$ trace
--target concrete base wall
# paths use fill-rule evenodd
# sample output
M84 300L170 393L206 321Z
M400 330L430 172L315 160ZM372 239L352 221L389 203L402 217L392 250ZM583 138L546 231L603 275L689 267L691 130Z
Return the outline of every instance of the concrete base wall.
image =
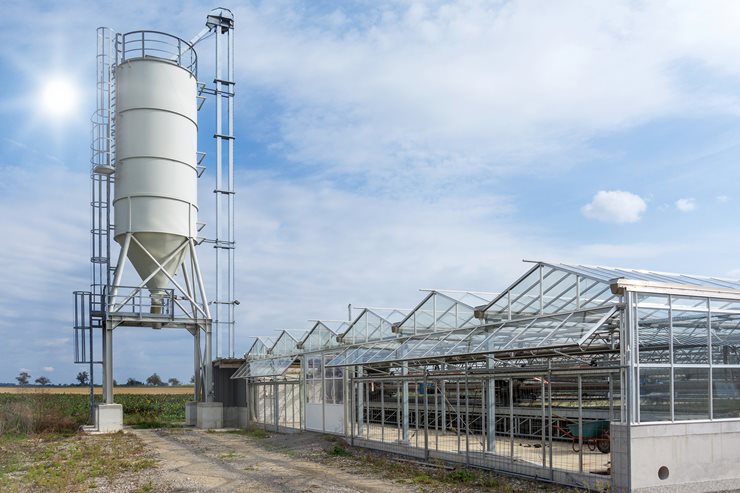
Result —
M250 425L249 415L249 411L247 407L238 407L238 428L248 428Z
M620 426L612 426L612 484L614 492L717 492L737 489L740 484L740 421L726 421L672 424L632 425L627 432ZM627 454L623 454L625 441L629 446Z
M223 428L223 404L219 402L199 402L197 405L197 416L196 427L203 429L218 429Z
M185 424L188 426L197 426L197 402L192 401L185 404Z
M238 406L224 406L223 411L223 427L228 428L247 428L249 425L248 414L248 410L246 407Z
M233 406L223 406L223 427L228 428L239 428L240 426L239 418L240 410L245 408Z
M97 432L104 433L114 433L122 430L123 426L123 416L122 405L118 404L100 404L95 406L95 427Z

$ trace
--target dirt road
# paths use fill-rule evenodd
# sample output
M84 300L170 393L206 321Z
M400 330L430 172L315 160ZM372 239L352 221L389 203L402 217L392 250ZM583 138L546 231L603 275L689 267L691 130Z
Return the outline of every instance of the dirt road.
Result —
M159 461L159 466L149 477L151 491L199 492L203 491L224 492L242 491L259 492L332 492L341 493L364 492L416 492L421 490L414 485L404 485L392 480L380 479L356 470L341 470L341 457L333 457L326 451L338 446L325 436L309 433L290 435L274 435L267 440L239 434L188 429L171 429L167 430L130 430L140 438Z

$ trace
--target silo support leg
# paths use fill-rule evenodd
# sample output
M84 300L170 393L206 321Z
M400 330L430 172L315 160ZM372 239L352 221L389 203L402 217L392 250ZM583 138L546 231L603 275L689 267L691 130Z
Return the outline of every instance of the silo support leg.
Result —
M203 400L202 394L201 365L201 355L200 332L200 328L196 328L193 335L194 335L194 393L195 401L199 402Z
M112 338L113 330L110 323L106 323L104 343L104 394L106 404L113 404L113 359Z
M205 369L205 380L206 402L213 402L214 394L212 374L212 332L210 327L206 329L205 340L205 359L204 363Z

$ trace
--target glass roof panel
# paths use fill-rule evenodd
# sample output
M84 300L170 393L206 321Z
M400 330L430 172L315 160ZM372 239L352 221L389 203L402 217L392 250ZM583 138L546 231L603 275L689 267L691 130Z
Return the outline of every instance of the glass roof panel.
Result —
M607 326L606 322L617 312L616 307L606 307L593 310L557 315L544 316L469 329L458 329L451 331L439 331L369 344L347 349L340 355L329 362L328 366L363 365L379 362L392 362L417 359L433 359L471 354L482 354L523 349L550 347L575 346L584 343L589 336L600 329Z
M396 310L391 310L385 317L370 309L363 309L359 316L341 332L339 336L344 344L353 344L392 337L396 337L396 335L392 330L392 323L406 317L403 312Z
M257 337L252 345L245 355L246 358L254 359L264 357L266 357L270 348L274 345L274 341L270 338L264 337Z
M248 378L246 377L248 370L248 362L244 362L230 378L231 379Z
M540 274L538 270L534 270L518 283L511 287L511 291L510 302L512 318L515 314L522 317L529 316L533 316L539 313L539 282Z
M369 350L362 353L355 359L355 364L366 364L372 362L377 362L386 360L399 350L400 343L398 340L391 340L387 341L382 341L374 344Z
M295 356L289 356L287 357L269 358L260 360L250 361L248 364L248 370L244 378L265 377L274 377L283 376L288 369L297 359Z
M575 272L557 265L538 263L488 305L482 308L489 323L510 319L514 319L566 312L587 308L615 304L618 300L611 292L609 284L592 277L584 277L583 271Z
M337 333L326 325L326 324L320 321L314 325L301 342L303 352L309 352L316 351L337 346L339 344L337 340Z
M593 279L582 278L580 282L580 307L594 307L617 303L618 299L611 291L611 289L609 285L602 282L591 280Z
M402 336L406 336L436 331L479 326L480 322L475 317L475 308L482 301L486 301L485 294L468 292L450 292L452 296L442 292L431 291L422 301L398 326L397 331Z
M301 352L297 346L298 342L304 333L297 337L287 330L283 330L275 342L270 351L271 356L283 356L293 354L298 354Z
M620 278L685 285L733 289L740 289L740 281L713 277L643 270L597 266L579 265L559 264L555 267L560 267L600 281L608 284L613 279Z

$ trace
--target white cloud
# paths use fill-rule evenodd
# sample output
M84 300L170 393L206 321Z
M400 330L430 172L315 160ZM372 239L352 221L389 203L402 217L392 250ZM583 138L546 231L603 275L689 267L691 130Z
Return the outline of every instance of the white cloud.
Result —
M715 197L715 200L720 203L725 203L729 202L729 197L725 195L719 195Z
M55 368L52 366L45 366L42 368L44 372L51 373L55 371Z
M269 96L278 106L264 109L281 116L267 129L256 114L252 125L275 142L276 148L296 161L366 175L383 183L410 175L417 177L531 171L536 162L574 162L572 150L585 148L590 137L678 114L738 111L736 93L683 82L684 73L698 66L705 76L740 76L733 56L740 34L733 26L740 21L740 3L722 2L702 7L700 15L694 2L677 2L669 9L661 2L612 2L603 3L554 2L379 3L375 8L332 12L323 16L299 4L262 3L238 10L240 45L237 63L249 93Z
M633 223L640 220L647 207L645 201L639 196L630 192L615 190L617 191L600 191L595 194L591 202L583 206L581 210L584 216L588 218L604 222L615 223Z
M684 212L690 212L696 209L696 202L694 198L682 198L675 201L675 206L679 211Z

